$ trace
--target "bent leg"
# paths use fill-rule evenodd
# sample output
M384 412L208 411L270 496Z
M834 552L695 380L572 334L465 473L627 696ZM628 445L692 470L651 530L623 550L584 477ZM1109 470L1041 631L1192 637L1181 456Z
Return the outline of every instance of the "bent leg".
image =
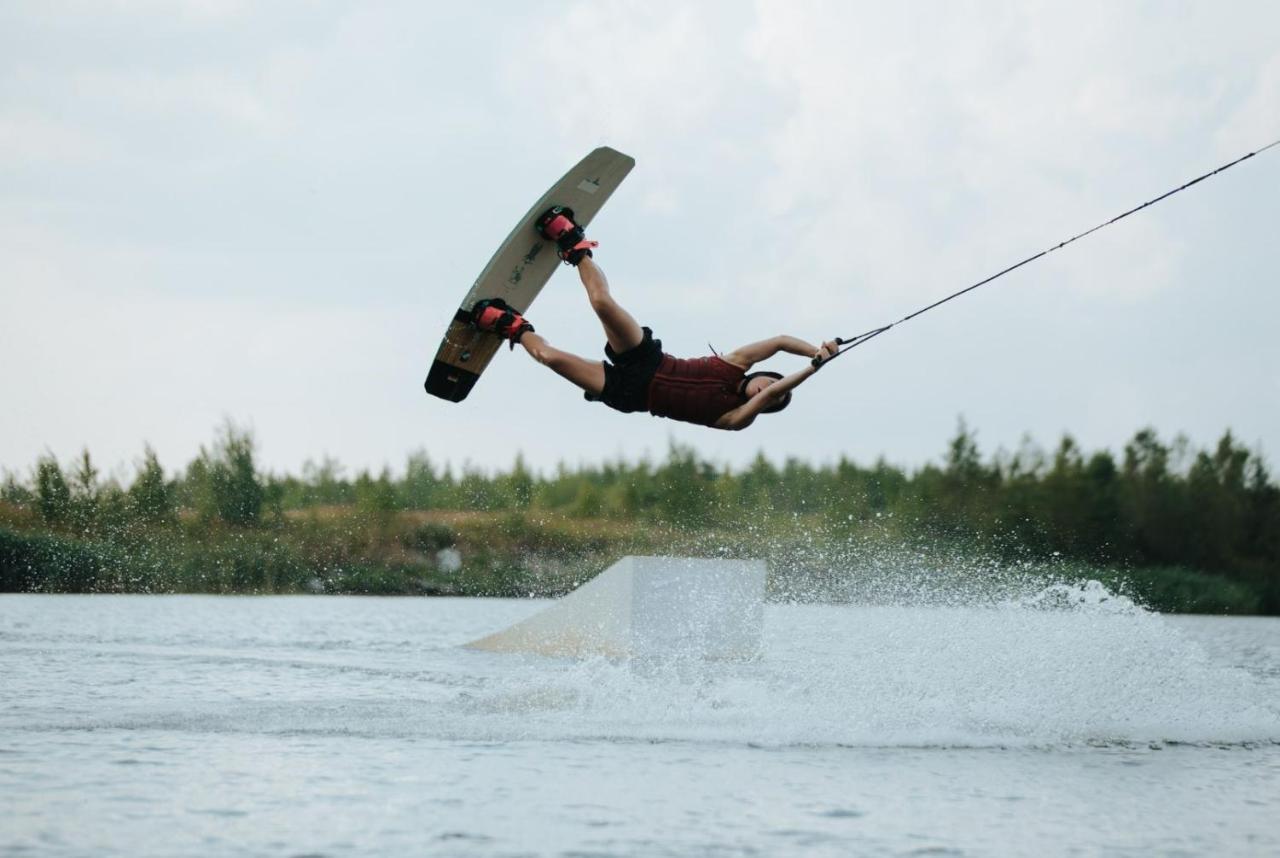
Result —
M634 318L612 298L604 273L590 257L584 257L577 267L592 307L603 326L608 343L615 353L621 353L637 346L643 341L643 330Z
M590 361L571 353L560 350L552 346L539 334L529 331L521 336L520 343L529 354L540 363L547 366L559 375L594 396L601 395L605 382L604 366L598 361Z

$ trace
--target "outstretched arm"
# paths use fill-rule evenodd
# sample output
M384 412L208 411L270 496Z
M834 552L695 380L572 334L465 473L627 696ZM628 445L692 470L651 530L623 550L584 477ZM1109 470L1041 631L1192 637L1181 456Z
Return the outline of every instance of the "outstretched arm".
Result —
M736 430L744 429L751 424L762 411L774 405L782 399L784 395L793 390L818 371L819 367L808 363L805 367L767 386L745 403L721 416L716 424L717 428ZM825 360L835 354L838 347L834 342L826 342L821 348L801 353L811 357L819 357Z
M723 355L721 359L747 370L754 364L770 358L780 351L807 357L814 357L818 351L816 347L798 338L785 335L781 335L743 346Z

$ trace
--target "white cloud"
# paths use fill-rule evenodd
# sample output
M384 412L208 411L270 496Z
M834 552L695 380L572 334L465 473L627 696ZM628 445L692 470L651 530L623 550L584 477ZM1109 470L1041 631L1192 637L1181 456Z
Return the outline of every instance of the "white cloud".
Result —
M66 456L83 442L110 459L130 459L150 437L173 464L185 460L224 413L256 423L271 461L289 465L328 450L355 466L393 460L424 442L441 458L487 460L510 445L509 413L528 424L519 441L535 463L650 449L661 455L669 434L738 460L766 443L780 455L878 454L913 462L934 451L963 410L994 444L1087 423L1091 443L1115 443L1139 414L1171 429L1235 424L1246 438L1276 436L1276 397L1233 396L1221 377L1271 391L1269 336L1221 323L1228 311L1251 324L1280 312L1264 247L1275 219L1271 161L1252 161L1247 182L1222 181L1090 238L873 345L819 381L787 417L732 438L593 409L531 362L506 352L464 407L424 398L420 377L454 304L517 214L571 161L603 141L638 156L638 167L601 219L602 260L622 298L676 350L723 349L782 330L811 337L868 329L988 274L1269 138L1280 120L1279 10L1267 3L1161 9L1121 4L654 3L611 0L545 9L524 4L265 5L237 3L82 5L73 17L40 3L8 9L0 66L0 364L33 368L5 388L23 419L0 424L0 464L23 466L47 443ZM600 335L568 270L540 298L533 320L559 344L597 355ZM1209 337L1200 351L1175 350L1189 336Z
M90 162L98 158L98 151L92 140L72 126L49 117L17 114L0 114L0 162L13 169L21 165L79 163Z
M278 133L277 115L264 96L252 74L236 74L205 69L181 73L128 70L97 71L80 75L74 85L80 95L92 101L129 114L172 118L194 114L212 123L229 122L265 134Z
M504 70L510 86L550 105L562 134L575 141L598 136L625 141L638 148L662 150L661 141L695 136L714 122L717 104L723 101L727 80L726 55L732 53L732 42L716 24L717 12L723 14L724 4L666 6L618 0L569 3L555 15L544 19L528 40L531 50L511 56Z
M1251 77L1247 93L1230 114L1217 134L1217 147L1219 154L1225 157L1237 156L1280 139L1280 51L1276 51L1270 58L1260 65Z
M176 15L200 23L243 17L244 13L253 5L245 0L109 0L108 7L127 14L141 16L153 16L159 14ZM91 8L102 5L95 3L83 4Z

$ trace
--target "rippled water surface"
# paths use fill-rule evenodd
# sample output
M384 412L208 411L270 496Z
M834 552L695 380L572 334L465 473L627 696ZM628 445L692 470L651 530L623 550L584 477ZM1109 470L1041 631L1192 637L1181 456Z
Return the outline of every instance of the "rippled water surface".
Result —
M1165 617L1106 599L1047 610L1036 599L997 607L769 606L762 658L738 664L575 662L469 651L457 645L520 620L541 606L529 601L299 597L0 596L0 855L468 855L1253 854L1280 854L1280 620Z

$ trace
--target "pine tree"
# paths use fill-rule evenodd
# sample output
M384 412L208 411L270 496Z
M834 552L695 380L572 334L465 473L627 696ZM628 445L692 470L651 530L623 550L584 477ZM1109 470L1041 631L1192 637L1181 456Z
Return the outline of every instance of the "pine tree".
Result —
M66 522L71 515L72 501L70 488L56 459L51 455L45 455L38 460L36 470L36 505L42 518L47 524L54 525Z
M198 513L206 520L219 519L229 524L241 526L253 526L261 520L265 491L254 464L254 439L249 431L240 429L227 420L212 448L201 448L200 455L189 468L188 482L192 483Z
M16 476L11 472L4 470L4 484L0 488L0 501L16 505L23 506L30 504L34 501L35 496L29 488L18 481Z
M530 505L534 494L535 482L533 477L527 468L522 453L517 453L511 474L507 477L508 491L511 504L517 509L527 509Z
M135 519L148 523L162 523L171 521L174 516L174 500L172 490L166 482L164 472L154 449L149 444L145 446L143 460L137 465L137 474L127 493L130 511Z
M439 480L432 462L425 450L420 450L408 456L405 475L401 485L401 502L406 508L421 510L431 509L440 502Z
M365 470L358 475L355 485L356 503L358 509L381 524L385 524L389 522L399 505L389 471L385 466L376 480Z
M76 526L83 530L91 528L98 518L100 488L98 484L99 471L93 463L89 451L85 447L77 459L71 482L72 518Z

